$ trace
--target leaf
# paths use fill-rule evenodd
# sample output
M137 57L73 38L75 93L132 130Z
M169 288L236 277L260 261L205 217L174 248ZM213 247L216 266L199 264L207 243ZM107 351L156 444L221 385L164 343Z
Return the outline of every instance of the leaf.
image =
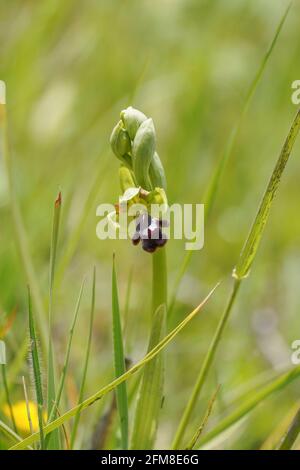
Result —
M201 447L228 429L243 418L245 416L268 397L278 391L285 387L300 376L300 366L292 368L293 369L280 375L260 388L260 390L250 396L248 395L245 399L241 399L241 404L237 406L235 410L221 421L199 441L199 447Z
M6 424L0 420L0 432L1 432L14 442L22 442L22 438L17 434ZM32 448L28 446L29 449L33 450Z
M163 358L161 353L150 362L144 368L141 386L136 409L134 426L131 449L152 449L155 442L159 413L162 405L163 393ZM154 315L150 337L148 351L150 351L165 336L166 306L162 304L157 310Z
M280 182L283 173L290 156L292 150L300 129L300 111L298 111L296 115L287 137L264 194L256 216L245 244L243 248L238 262L234 270L234 277L240 279L247 277L257 252L269 214L271 206Z
M218 286L217 284L210 292L204 300L178 325L168 334L141 360L132 367L125 373L98 391L94 394L59 417L54 421L45 426L44 431L47 434L63 425L67 421L77 414L78 410L82 411L93 404L122 383L129 379L130 377L141 369L166 347L183 328L195 317L208 301ZM12 450L23 449L35 442L39 437L38 432L29 436L19 443L10 448Z
M35 329L34 319L31 306L31 301L30 290L28 286L28 302L29 324L30 346L30 352L32 361L34 380L35 391L37 404L39 427L39 434L40 439L41 449L45 449L44 434L43 411L44 403L42 387L42 378L41 374L39 354L38 350L37 339Z
M291 450L297 438L300 433L300 409L299 409L296 414L291 423L287 432L283 438L282 441L279 446L279 450Z
M115 265L115 255L113 259L112 286L112 305L113 327L114 360L116 378L122 376L126 371L126 366L125 362L122 330L119 303L117 280ZM116 394L117 406L120 420L121 436L122 446L123 450L128 450L128 408L127 387L125 381L116 388Z
M89 326L89 333L86 351L84 366L81 384L79 394L78 400L78 404L82 402L83 399L85 386L88 367L90 354L91 345L93 328L94 319L95 303L95 297L96 275L96 269L94 266L93 274L92 295L91 302L91 306ZM75 442L77 430L79 423L80 415L80 411L79 409L76 415L75 414L74 422L72 430L70 446L71 450L73 447Z
M48 314L49 318L49 323L48 330L49 328L48 349L48 375L47 386L48 384L47 393L47 406L48 416L56 417L56 407L52 408L55 401L56 396L55 375L55 369L52 338L52 326L53 294L56 260L58 239L60 220L61 207L62 201L61 193L60 191L54 204L54 211L52 233L50 257L49 291L49 310ZM60 449L60 437L57 431L47 438L47 447L50 449Z
M85 280L83 280L76 305L73 319L72 324L70 330L68 343L64 362L57 393L50 412L48 420L48 423L52 421L56 415L57 411L59 407L62 394L68 369L70 354L72 343L74 332L78 316L80 306L84 287ZM46 439L46 444L48 444L49 434Z
M218 386L217 389L211 399L209 403L203 419L199 427L188 444L186 448L187 450L191 450L195 448L196 445L198 440L203 432L204 429L207 423L212 411L213 406L217 397L218 391L219 393L220 386Z

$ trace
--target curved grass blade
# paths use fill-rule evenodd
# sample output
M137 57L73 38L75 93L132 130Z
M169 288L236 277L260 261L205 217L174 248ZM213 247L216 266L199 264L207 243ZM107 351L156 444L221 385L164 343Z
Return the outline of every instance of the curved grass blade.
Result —
M296 414L290 425L290 426L286 434L283 438L282 441L279 446L278 450L291 450L297 438L300 433L300 409L299 409Z
M83 400L83 398L89 361L92 337L94 318L95 304L95 297L96 275L96 269L94 266L93 274L92 293L91 306L89 326L89 333L86 351L84 366L83 372L79 394L78 401L79 405ZM76 437L78 427L80 418L80 411L79 409L76 415L75 414L74 422L72 430L70 444L70 448L73 449Z
M295 380L300 377L300 365L291 370L280 375L266 385L261 387L259 391L252 395L247 397L245 400L241 399L242 404L236 407L234 411L222 420L210 431L199 440L199 447L201 447L231 427L245 416L268 397L282 389Z
M31 415L30 409L28 396L26 384L25 378L26 377L22 376L22 380L24 396L26 405L26 408L28 423L31 435L33 432L33 427Z
M49 299L48 322L48 329L49 333L48 342L48 362L47 397L47 406L48 416L56 416L56 407L53 407L56 397L55 372L56 368L54 362L52 335L53 298L54 280L56 263L58 239L60 220L61 207L62 201L61 192L59 192L54 204L54 209L52 233L50 257L49 289ZM49 449L56 449L60 448L60 437L58 431L49 436L46 443Z
M55 429L57 429L74 416L75 416L79 409L81 411L94 404L98 400L113 390L119 385L129 379L130 377L141 369L166 347L185 326L195 317L208 301L218 286L218 283L200 304L179 324L168 334L142 359L133 366L125 373L101 389L91 396L62 415L44 428L44 433L47 434ZM23 449L38 440L40 434L36 433L29 436L19 443L9 448L13 450Z
M0 420L0 432L4 433L3 434L14 442L22 442L22 438L16 433L10 427ZM32 447L28 446L29 449L33 450Z
M208 187L204 196L205 214L206 219L210 216L220 183L220 181L227 163L233 152L236 141L240 131L243 120L246 114L253 96L271 55L274 49L292 4L290 3L283 15L276 29L275 34L269 48L266 53L249 87L239 116L229 136L224 152L210 181ZM177 294L180 284L189 264L194 251L191 250L187 252L181 265L173 287L168 313L169 317L172 314L176 299Z
M256 216L251 228L247 239L241 253L240 257L233 274L236 279L242 279L248 276L259 246L272 204L274 198L276 193L284 171L299 132L300 126L300 111L298 111L295 117L283 147L270 179L268 185L264 194Z
M271 432L269 434L260 446L259 450L276 450L278 447L278 443L280 443L288 428L295 415L298 410L300 405L300 400L294 402L291 408L284 415L280 420L276 426L272 426Z
M217 329L204 360L203 364L189 400L182 417L173 444L173 448L180 448L185 431L204 383L209 371L224 330L231 312L240 286L242 281L249 273L252 264L256 255L269 214L273 200L279 185L283 173L299 132L300 126L300 111L298 111L295 117L279 157L272 174L258 210L257 214L241 254L237 265L233 271L234 282L232 291L226 307L220 320Z
M155 442L159 413L162 405L163 389L163 356L160 354L144 367L140 393L138 398L133 431L131 449L152 449ZM166 311L166 305L161 305L154 314L148 350L149 352L165 335Z
M113 328L114 359L116 379L121 376L126 372L126 366L125 362L123 340L119 302L118 290L116 273L115 262L115 256L113 256L112 286L112 306ZM121 435L122 449L127 451L128 447L128 407L127 386L125 381L116 388L116 397L117 405L120 421Z
M34 378L34 382L37 405L38 416L39 426L39 433L41 449L45 449L44 431L43 430L44 426L43 419L43 411L44 403L42 387L42 380L38 348L37 339L35 328L34 320L31 305L31 301L30 290L28 286L28 302L29 324L30 346L30 351L32 362Z
M69 338L63 367L58 388L57 393L50 412L48 420L48 423L54 420L55 416L59 407L60 402L64 386L68 368L71 348L75 328L77 320L81 302L85 281L83 280L76 305L73 319L69 334ZM51 434L48 434L46 440L46 444L48 444Z
M218 393L220 388L220 384L209 402L205 415L199 427L188 444L186 448L186 450L190 450L194 449L207 423L210 416Z

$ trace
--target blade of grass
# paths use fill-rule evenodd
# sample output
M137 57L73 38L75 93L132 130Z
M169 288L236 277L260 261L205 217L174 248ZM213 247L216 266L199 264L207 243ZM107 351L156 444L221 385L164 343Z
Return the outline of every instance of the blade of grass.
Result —
M260 388L260 390L245 399L241 399L241 404L237 406L233 412L224 418L210 431L199 440L199 447L201 447L228 429L243 418L245 416L264 400L273 394L279 391L285 387L300 376L300 365L287 372L281 374L273 380Z
M72 323L69 334L69 338L63 367L58 388L55 399L52 405L51 411L48 418L48 423L54 420L55 416L59 407L67 373L73 337L76 324L80 307L83 291L85 282L85 278L82 283L76 305ZM51 434L47 434L46 443L47 445Z
M278 443L281 442L282 438L299 408L300 404L299 400L292 404L292 407L284 415L280 420L276 426L272 426L269 434L259 447L259 450L276 450L278 447Z
M6 424L0 420L0 432L1 432L14 442L22 442L22 438L17 434ZM33 450L32 447L28 446L29 449Z
M128 324L128 320L130 301L132 287L133 271L133 267L131 267L129 273L127 286L126 293L124 309L123 322L123 337L125 341Z
M8 386L6 372L6 364L1 364L2 377L4 388L5 393L6 397L6 401L9 408L10 415L13 426L13 428L16 434L18 433L18 432L15 419L9 391Z
M85 359L83 372L79 394L78 401L79 405L83 400L84 393L88 368L90 353L92 338L93 326L94 322L95 302L96 277L96 270L95 266L93 272L92 291L91 308L90 312L89 331ZM76 438L80 417L80 411L79 409L75 416L71 435L70 448L73 449Z
M47 434L55 429L59 428L63 424L77 414L78 410L82 411L93 404L126 380L141 369L166 347L185 326L195 317L208 301L218 286L217 284L199 305L180 323L155 346L144 358L139 361L124 374L114 380L91 396L62 415L44 428L44 433ZM39 433L29 436L19 443L11 447L11 450L23 449L34 442L39 439Z
M290 426L287 432L283 438L282 441L279 446L278 450L291 450L297 438L300 433L300 409L299 409L296 414L290 425Z
M48 375L47 386L47 406L48 416L55 417L56 411L56 407L53 407L56 395L55 374L56 368L54 362L52 335L53 298L53 293L55 272L57 253L58 238L60 221L61 208L62 200L60 191L54 203L54 210L52 232L50 256L49 288L49 298L48 321L48 329L49 333L48 342ZM58 449L60 446L60 437L58 431L50 435L46 443L49 449Z
M39 426L39 433L41 449L45 449L44 434L43 411L44 403L42 387L42 380L38 348L37 339L35 328L34 319L31 306L31 299L30 290L28 286L28 302L29 324L30 346L30 351L33 369L35 392L36 396L38 416Z
M159 413L162 405L163 389L163 356L160 354L144 367L142 381L136 409L131 448L134 449L152 449L155 442ZM157 310L154 315L150 337L148 351L150 351L165 335L166 307L163 303Z
M300 129L300 111L298 111L295 117L272 174L264 194L256 216L249 233L237 264L233 271L234 282L232 291L228 301L227 305L219 322L216 332L210 345L191 395L180 422L173 444L173 448L179 448L181 444L189 421L215 355L216 351L221 339L222 334L231 312L241 283L248 274L257 252L269 214L273 200L279 185L283 173Z
M233 153L234 147L242 125L243 120L249 108L250 103L266 67L269 59L274 49L292 4L291 2L286 9L277 27L273 38L269 48L264 56L260 65L248 89L242 108L230 134L223 154L221 157L210 181L204 197L205 215L206 220L210 216L224 170L228 161ZM187 269L194 251L190 250L186 254L178 272L171 295L168 313L169 317L172 314L176 300L177 293L182 279Z
M8 131L6 103L6 96L5 83L0 80L0 136L1 144L8 184L9 196L9 201L16 240L20 258L28 283L31 287L31 291L38 322L43 350L46 350L48 331L46 319L46 315L41 294L29 248L27 236L18 202L13 173L12 161L9 142ZM26 349L24 354L26 356Z
M26 405L26 409L28 421L30 432L32 435L33 431L33 426L31 416L29 403L27 390L25 378L26 377L22 376L22 380L24 396Z
M117 279L116 275L115 256L113 256L112 286L112 305L113 327L114 360L116 378L122 376L126 370L123 341L119 301ZM121 441L123 450L128 450L128 407L127 386L125 381L117 387L116 392L117 407L119 415L121 432Z
M186 450L193 450L196 445L207 423L212 411L213 406L217 397L220 388L220 384L216 390L209 403L203 419L199 427L188 444L186 448Z

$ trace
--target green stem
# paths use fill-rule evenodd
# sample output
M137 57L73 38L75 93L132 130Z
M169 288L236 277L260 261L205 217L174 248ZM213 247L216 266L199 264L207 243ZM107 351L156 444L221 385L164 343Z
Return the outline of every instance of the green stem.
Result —
M237 294L240 286L241 280L235 279L234 281L233 288L226 307L218 325L216 332L205 358L196 383L189 401L185 409L177 431L172 446L173 449L177 449L181 446L185 433L187 425L190 419L199 395L208 373L211 364L213 360L224 329L228 319Z
M152 314L154 314L159 306L163 304L167 305L167 273L166 248L159 248L152 256Z

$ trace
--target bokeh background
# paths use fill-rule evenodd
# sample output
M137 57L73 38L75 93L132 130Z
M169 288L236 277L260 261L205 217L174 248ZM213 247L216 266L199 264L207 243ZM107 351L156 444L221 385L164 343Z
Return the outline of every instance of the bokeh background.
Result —
M72 354L67 408L73 404L81 374L87 337L92 267L97 266L97 300L91 359L86 394L95 392L113 376L111 325L111 279L112 253L116 252L121 304L124 308L128 280L132 271L132 287L126 341L126 353L134 362L144 354L148 339L151 292L151 256L126 241L99 241L96 237L96 206L103 202L116 202L119 194L118 163L109 148L109 136L122 108L133 105L154 119L158 138L158 151L165 166L168 182L168 197L171 202L202 202L205 190L243 105L247 90L270 44L287 2L270 0L85 0L9 0L0 0L0 79L6 82L14 177L31 253L43 297L47 299L49 260L53 204L59 189L63 196L62 224L58 257L60 281L56 293L54 313L55 356L60 364L63 358L69 326L82 279L87 274L87 284ZM211 218L205 225L205 249L193 254L189 268L178 291L173 321L178 321L200 302L214 284L221 279L221 285L205 310L169 347L166 354L166 391L157 447L168 446L190 393L228 294L232 271L296 109L291 100L291 83L300 77L300 3L295 1L246 115L232 155L226 167ZM195 427L217 383L223 384L210 423L212 427L239 395L279 371L291 366L291 343L300 337L299 311L300 257L299 179L300 169L300 147L298 142L282 182L261 247L250 277L244 284L193 420ZM7 338L9 361L14 358L27 332L26 277L16 247L4 165L0 158L0 314L17 308L16 320ZM235 449L259 447L299 399L299 382L265 402L216 446ZM110 401L110 396L83 414L81 428L83 447L88 448L93 427ZM185 253L182 241L169 241L168 262L170 291ZM25 361L13 388L13 400L22 398L21 374L29 374Z

